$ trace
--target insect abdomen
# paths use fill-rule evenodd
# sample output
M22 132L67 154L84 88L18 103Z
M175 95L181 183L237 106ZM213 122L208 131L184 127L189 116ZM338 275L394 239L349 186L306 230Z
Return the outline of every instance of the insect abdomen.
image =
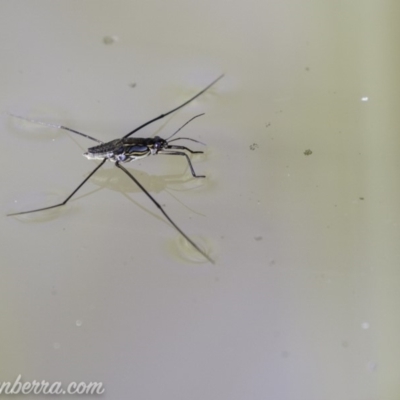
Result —
M97 146L92 147L88 149L88 153L95 155L103 155L108 153L112 153L114 152L123 146L123 143L121 139L117 139Z
M128 162L140 158L148 156L151 152L150 148L145 142L139 138L124 138L122 139L118 139L96 146L89 148L87 153L83 154L90 159L102 159L106 158L112 161Z

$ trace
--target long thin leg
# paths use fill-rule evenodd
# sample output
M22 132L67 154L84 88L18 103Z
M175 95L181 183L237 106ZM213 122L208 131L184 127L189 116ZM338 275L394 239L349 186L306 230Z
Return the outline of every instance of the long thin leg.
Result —
M89 179L106 161L106 159L104 159L80 184L63 202L55 205L41 208L32 210L19 212L15 213L7 214L7 216L11 216L25 214L41 211L50 209L65 205L72 197Z
M10 116L38 124L53 128L66 130L84 137L91 140L95 141L99 143L103 143L103 142L95 138L83 133L61 125L52 124L28 118L20 116L10 113L8 113Z
M205 152L201 151L194 151L184 146L178 145L169 145L164 148L171 149L179 149L188 151L193 154L201 154Z
M196 174L193 167L191 162L190 159L186 153L182 152L173 152L168 151L162 152L164 151L160 151L156 154L168 155L179 156L177 155L186 157L187 160L193 177L198 178L204 178L207 176L203 175L196 175ZM201 151L200 153L202 153Z
M216 262L212 259L196 244L178 227L168 215L163 208L155 199L144 187L129 171L118 162L116 162L115 165L128 175L138 186L148 197L163 214L167 219L184 238L201 254L209 261L213 264Z
M148 125L158 120L163 118L172 113L178 110L194 100L195 99L201 95L206 91L224 76L225 75L221 75L211 83L205 88L197 94L179 106L170 111L155 118L143 124L136 128L135 129L124 136L122 137L125 138L131 136L131 135Z

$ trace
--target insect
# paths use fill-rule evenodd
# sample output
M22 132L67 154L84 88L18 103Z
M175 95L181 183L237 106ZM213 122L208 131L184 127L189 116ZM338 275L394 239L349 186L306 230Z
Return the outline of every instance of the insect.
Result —
M147 138L129 137L148 125L169 115L180 109L194 100L205 92L225 75L221 75L193 97L177 107L146 122L125 135L121 138L105 142L83 133L61 125L54 125L10 114L15 117L52 127L65 130L77 134L100 144L89 148L84 156L91 160L101 160L100 164L83 180L63 202L54 205L32 210L17 212L8 214L7 216L12 216L37 212L59 207L65 205L86 182L104 165L106 161L111 161L131 179L147 196L177 231L201 254L210 262L214 264L214 260L207 254L191 239L182 230L171 218L157 201L135 177L122 164L140 159L151 155L155 155L159 154L185 157L188 163L191 173L194 178L204 178L204 175L197 175L195 172L188 154L203 153L202 151L194 151L185 146L170 143L183 139L201 143L195 139L184 137L179 137L169 140L192 120L204 114L196 115L179 128L176 132L166 139L156 136Z

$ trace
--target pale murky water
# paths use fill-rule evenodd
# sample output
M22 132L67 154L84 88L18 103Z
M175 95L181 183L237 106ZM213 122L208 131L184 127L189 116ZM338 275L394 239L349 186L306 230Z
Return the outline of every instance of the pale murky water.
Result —
M105 1L87 2L75 10L63 4L38 0L32 3L11 2L3 7L0 19L2 60L1 95L2 154L1 229L2 270L0 308L5 328L2 333L0 381L12 380L21 373L25 380L102 381L106 387L105 398L276 399L397 399L398 387L399 223L400 187L398 177L399 144L398 89L397 6L370 1L336 2L229 2L122 3L117 7ZM208 93L172 117L144 129L139 135L168 137L186 121L202 111L207 114L183 129L182 134L207 143L205 155L191 158L197 173L208 175L206 180L191 179L185 160L154 156L127 166L187 234L216 261L216 266L207 263L181 238L140 190L120 171L108 165L99 171L66 207L18 217L4 217L7 213L49 205L63 200L97 165L81 156L93 142L60 131L10 117L5 112L68 126L104 141L124 135L142 123L177 106L224 72L226 76Z

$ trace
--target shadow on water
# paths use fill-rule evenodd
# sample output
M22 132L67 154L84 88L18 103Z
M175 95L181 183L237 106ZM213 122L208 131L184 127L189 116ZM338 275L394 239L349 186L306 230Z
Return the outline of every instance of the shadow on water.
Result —
M198 190L207 186L207 179L197 179L186 174L156 175L151 175L145 172L138 170L132 170L130 167L130 172L139 180L152 195L165 191L173 198L192 213L203 216L205 215L191 208L170 192L172 191L183 191ZM143 206L129 196L129 194L138 193L143 193L141 189L128 177L116 168L104 169L97 172L89 181L99 187L81 196L77 196L74 200L75 201L105 189L112 190L121 193L125 198L146 212L158 219L169 224L165 219L156 212L153 212L148 209L154 207L150 200L148 208Z
M20 222L45 222L58 218L59 216L71 211L75 207L74 203L85 197L90 196L104 189L115 191L120 193L128 200L136 206L159 220L169 224L163 217L159 215L157 210L151 211L154 206L149 199L149 205L145 207L133 199L129 194L143 193L141 189L128 177L116 168L100 169L88 182L89 182L99 187L81 195L77 194L66 205L43 211L15 216ZM192 213L202 216L205 215L194 210L170 192L180 192L194 190L199 190L207 185L207 179L196 179L187 174L155 175L151 175L142 171L129 169L132 174L141 182L152 195L165 191L175 200ZM62 201L69 195L63 190L64 193L52 192L48 191L31 193L22 200L15 201L9 212L16 212L54 205Z

